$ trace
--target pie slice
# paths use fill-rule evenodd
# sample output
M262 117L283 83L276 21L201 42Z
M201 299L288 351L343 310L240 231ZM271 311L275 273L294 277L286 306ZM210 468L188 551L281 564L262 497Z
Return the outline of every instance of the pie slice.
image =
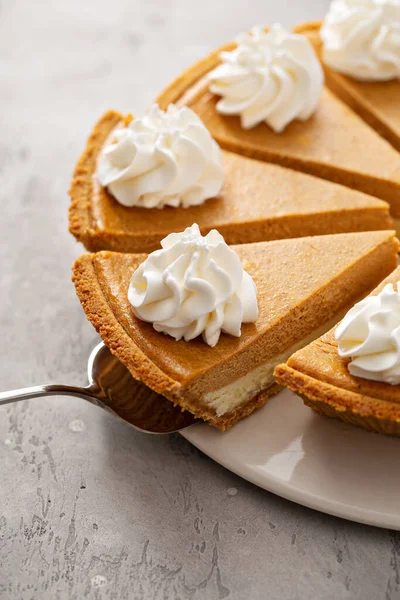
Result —
M226 183L219 197L206 201L203 205L186 208L147 209L120 205L96 180L96 165L100 152L114 130L124 122L120 113L110 111L103 116L95 126L84 153L77 166L71 188L70 230L91 252L106 249L124 252L151 252L159 247L160 240L171 232L183 230L194 222L198 223L204 235L214 228L218 229L228 243L233 244L313 235L385 229L392 227L387 204L375 198L307 175L223 151Z
M373 128L400 152L400 80L396 79L388 81L372 82L360 81L341 74L323 64L328 87L349 106L367 123ZM322 53L322 41L319 33L322 22L313 22L299 25L294 31L308 37L320 57Z
M282 133L275 133L264 123L248 130L242 129L239 117L220 115L215 107L219 97L209 91L208 75L219 63L219 53L223 50L232 50L236 45L231 43L196 63L168 86L157 99L161 109L165 109L169 103L188 106L198 114L210 132L222 148L254 158L288 167L362 191L388 201L394 217L400 217L400 156L388 142L381 137L327 87L323 90L317 110L307 122L292 121Z
M331 417L337 417L344 421L365 429L392 435L400 436L400 386L364 379L351 375L347 367L349 359L341 358L338 353L338 344L335 338L335 328L290 357L286 364L279 365L274 372L277 382L299 395L305 403L319 413ZM397 283L400 279L400 266L372 293L377 294L388 283Z
M396 267L398 243L392 231L341 234L240 245L234 248L241 260L244 268L253 278L257 288L259 316L255 323L243 325L240 339L223 333L216 347L211 348L199 338L189 342L179 341L155 331L152 325L136 318L127 297L129 283L133 273L146 258L145 254L125 254L106 251L80 256L73 268L73 280L85 313L112 352L124 363L134 377L180 406L221 429L227 429L261 405L279 389L273 378L274 367L332 326L354 302L367 293L386 275Z

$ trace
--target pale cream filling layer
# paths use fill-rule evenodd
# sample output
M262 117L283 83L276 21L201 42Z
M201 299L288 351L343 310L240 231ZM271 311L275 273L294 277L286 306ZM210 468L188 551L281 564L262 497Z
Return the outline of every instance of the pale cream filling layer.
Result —
M203 402L215 410L218 417L231 412L238 407L245 404L257 395L257 394L271 386L274 382L273 372L277 365L287 361L290 356L322 335L334 326L345 315L346 309L333 319L319 328L309 335L290 347L284 352L271 358L266 362L260 365L246 375L232 383L218 390L208 393L203 396Z

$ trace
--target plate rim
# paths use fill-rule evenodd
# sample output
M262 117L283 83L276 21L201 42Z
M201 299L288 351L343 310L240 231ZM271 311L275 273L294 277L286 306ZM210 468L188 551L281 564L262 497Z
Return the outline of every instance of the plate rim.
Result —
M380 512L376 510L370 510L343 502L333 501L319 495L309 492L271 474L261 474L256 468L234 460L229 460L229 453L225 459L218 453L213 452L213 445L205 444L190 433L206 425L202 423L193 425L180 433L186 440L217 463L238 476L262 489L295 503L328 515L369 526L400 531L400 516Z

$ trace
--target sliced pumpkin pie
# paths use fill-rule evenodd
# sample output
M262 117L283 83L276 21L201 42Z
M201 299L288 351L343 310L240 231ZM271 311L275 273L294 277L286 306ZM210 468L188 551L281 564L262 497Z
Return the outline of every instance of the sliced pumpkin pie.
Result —
M80 256L73 268L73 280L85 313L111 351L124 363L134 377L188 411L221 429L227 429L261 405L280 388L273 379L274 367L307 343L331 327L355 301L366 294L396 266L398 244L393 232L387 231L330 235L250 244L228 247L218 232L212 231L204 239L195 225L181 234L172 234L162 241L162 249L149 255L115 253L107 251Z
M387 204L371 196L304 174L222 150L223 187L216 196L199 205L154 207L150 208L142 205L129 205L129 200L137 194L137 187L133 188L141 178L139 172L126 179L127 191L120 185L116 189L101 185L98 172L102 154L109 147L115 133L129 128L131 118L110 110L96 124L76 168L70 191L71 200L69 224L71 233L91 251L107 249L123 252L151 252L159 247L160 240L173 231L180 231L197 221L203 234L216 227L230 244L234 244L313 235L385 229L392 227ZM157 205L159 193L148 193L146 197L149 206ZM121 195L122 204L113 194Z
M388 141L396 150L400 152L400 42L395 39L396 20L393 15L393 11L397 11L397 29L400 25L400 7L389 3L381 3L380 7L370 2L357 6L348 2L341 2L341 9L347 11L344 15L329 13L324 26L322 22L305 23L295 28L296 32L306 36L312 43L323 63L327 86L380 135ZM378 12L385 11L389 13L387 18L371 15L372 11ZM379 60L380 53L389 60ZM388 39L392 34L393 42ZM322 38L326 40L325 45Z
M365 192L388 201L394 216L400 216L400 156L390 144L379 135L353 110L327 87L322 85L323 79L315 63L317 59L307 38L299 34L290 34L275 26L269 34L259 29L215 51L192 66L168 86L157 99L163 109L170 103L187 106L197 113L218 143L226 150L285 166Z
M400 436L400 347L398 343L400 328L400 266L383 281L370 297L366 298L352 309L339 325L289 358L286 364L279 365L275 371L276 381L299 395L307 405L320 414L337 418L365 429L392 435Z

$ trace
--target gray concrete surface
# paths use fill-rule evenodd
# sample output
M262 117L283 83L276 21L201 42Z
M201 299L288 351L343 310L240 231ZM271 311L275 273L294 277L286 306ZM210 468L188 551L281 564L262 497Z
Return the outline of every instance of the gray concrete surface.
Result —
M400 599L400 534L350 523L308 510L257 489L210 461L178 436L154 438L141 435L101 411L79 400L57 397L0 408L0 599L8 599L209 599ZM206 51L254 24L280 20L288 24L323 15L327 1L217 0L65 0L2 0L0 6L0 163L1 332L0 389L5 389L50 381L79 384L85 382L86 359L98 336L85 320L70 281L70 264L82 250L67 233L67 190L73 165L97 116L110 107L141 113L169 80Z

